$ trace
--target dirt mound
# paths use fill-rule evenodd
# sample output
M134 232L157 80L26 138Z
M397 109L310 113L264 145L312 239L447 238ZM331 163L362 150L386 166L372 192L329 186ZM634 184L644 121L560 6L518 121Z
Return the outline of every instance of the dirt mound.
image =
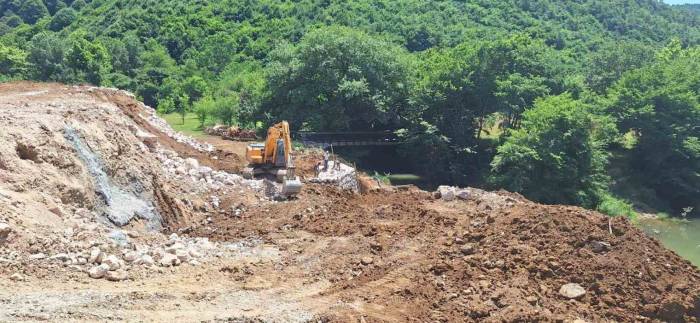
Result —
M360 315L401 321L413 319L447 321L527 321L559 319L596 321L613 320L622 321L656 319L668 321L696 321L700 303L700 275L695 267L641 232L622 218L611 219L598 213L574 207L537 205L511 193L474 194L466 201L445 202L424 191L386 192L358 195L319 185L308 185L298 201L289 203L249 209L236 219L225 216L214 218L213 223L218 229L215 233L194 231L217 240L257 235L270 239L289 231L302 230L334 240L341 236L352 243L332 244L320 252L313 252L316 266L303 265L309 276L328 278L335 286L326 293L347 300L364 300L366 304L359 310L332 311L327 313L331 318L343 320ZM568 299L559 292L568 283L579 284L586 291L582 297ZM307 258L307 248L300 247L300 257Z
M246 321L494 321L698 321L700 306L700 272L691 265L621 218L611 219L598 213L574 207L538 205L512 193L450 188L450 199L410 187L378 187L363 195L329 185L307 181L298 199L275 203L265 194L268 184L263 181L246 181L234 173L244 164L240 149L246 145L209 137L206 144L174 132L151 110L123 91L89 87L26 83L0 84L0 263L0 321L57 319L101 321L110 320L188 321L215 320ZM299 175L308 180L322 155L316 150L300 151L296 159Z

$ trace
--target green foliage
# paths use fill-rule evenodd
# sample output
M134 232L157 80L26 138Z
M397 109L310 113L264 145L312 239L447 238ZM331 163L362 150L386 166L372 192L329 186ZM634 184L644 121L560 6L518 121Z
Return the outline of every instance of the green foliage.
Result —
M0 77L6 77L10 78L15 77L21 77L26 73L28 65L27 59L28 53L15 47L0 44Z
M215 105L216 103L213 98L207 96L194 103L194 112L196 115L201 127L203 127L207 120L213 113L215 109Z
M540 202L573 204L594 207L599 204L602 193L607 192L608 178L605 171L608 155L604 149L614 133L614 127L608 118L593 115L585 102L572 99L569 93L537 100L533 108L525 112L521 128L510 132L505 142L498 148L498 152L492 163L494 183L513 191L520 192Z
M23 0L17 9L17 14L21 17L23 21L27 23L32 24L36 23L40 19L49 15L48 10L45 5L41 0Z
M272 60L267 71L267 79L271 94L264 108L265 112L271 114L273 118L288 120L297 128L320 130L369 129L383 129L397 124L397 116L406 109L412 81L411 72L412 60L405 50L384 40L344 27L328 27L315 30L306 34L297 46L286 44L279 47L271 54Z
M599 212L615 217L618 216L624 216L632 220L637 219L638 213L634 209L633 205L629 202L615 197L609 194L603 194L601 198L600 204L596 207Z
M75 10L71 8L65 8L58 11L53 17L49 25L49 29L53 31L59 31L69 25L77 18L77 14Z
M637 134L637 141L631 152L635 159L635 169L648 186L656 190L657 194L669 202L677 211L689 206L696 208L700 205L697 198L700 194L700 100L700 48L682 50L678 42L672 42L667 48L659 53L656 62L627 74L617 83L610 93L609 113L615 116L622 131L632 131Z
M86 33L82 31L78 31L71 34L70 41L71 48L67 56L67 65L73 70L74 79L83 79L92 84L97 85L101 85L106 75L111 68L110 57L105 46L99 41L93 40L89 40Z
M33 78L43 81L64 81L68 79L68 68L65 62L66 52L66 46L65 41L60 38L55 34L46 32L42 32L31 39L28 46L29 50L28 61L31 65Z
M218 98L214 103L213 108L213 115L219 120L226 125L232 125L235 117L236 116L240 106L240 97L235 93L231 93L226 96Z

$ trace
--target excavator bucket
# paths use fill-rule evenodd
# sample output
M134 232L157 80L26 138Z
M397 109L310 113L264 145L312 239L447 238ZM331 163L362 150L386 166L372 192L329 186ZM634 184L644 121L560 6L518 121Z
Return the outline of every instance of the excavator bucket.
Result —
M294 196L298 194L301 190L302 186L302 184L298 177L294 178L296 179L285 179L282 184L282 195L289 197L290 196Z

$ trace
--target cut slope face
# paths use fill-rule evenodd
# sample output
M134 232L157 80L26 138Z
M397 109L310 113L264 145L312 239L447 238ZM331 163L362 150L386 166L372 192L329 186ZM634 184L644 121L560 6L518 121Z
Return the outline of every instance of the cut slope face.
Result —
M280 203L268 199L262 181L246 181L231 172L241 167L239 152L214 148L173 132L147 108L125 93L116 90L29 83L0 84L0 304L0 322L27 319L190 321L213 320L311 321L551 321L698 321L700 306L700 274L697 269L619 217L614 219L576 207L539 205L512 193L462 189L448 201L428 192L407 188L385 188L361 195L330 185L308 181L298 199ZM298 157L299 174L309 177L320 157L316 152ZM93 271L100 262L119 269L107 271L109 281ZM36 302L45 310L37 315Z

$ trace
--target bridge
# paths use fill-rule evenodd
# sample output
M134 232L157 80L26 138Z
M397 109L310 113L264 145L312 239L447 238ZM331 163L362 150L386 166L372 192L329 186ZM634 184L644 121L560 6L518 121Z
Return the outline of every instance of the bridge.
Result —
M307 146L316 146L324 148L332 146L382 146L397 145L402 143L399 137L392 132L388 131L382 132L311 132L301 131L295 133L295 139Z

